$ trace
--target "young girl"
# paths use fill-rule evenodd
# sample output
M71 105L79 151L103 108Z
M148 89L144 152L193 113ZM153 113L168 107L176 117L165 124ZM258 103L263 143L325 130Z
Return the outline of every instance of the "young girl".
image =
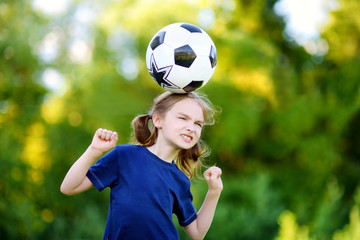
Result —
M201 209L197 213L192 203L192 194L190 190L190 181L206 150L199 140L203 126L212 122L214 112L209 100L193 92L185 94L177 94L165 92L154 100L154 104L149 114L137 116L133 121L134 134L140 145L116 145L118 137L116 132L103 129L97 130L90 145L84 153L72 166L65 177L61 186L61 192L67 195L73 195L89 189L94 186L100 191L107 187L111 188L110 204L107 222L103 240L126 239L148 239L165 240L180 239L172 218L172 213L176 214L179 222L191 239L203 239L211 224L219 197L223 187L221 179L221 169L214 167L208 169L203 173L209 188ZM109 149L113 149L102 157ZM98 158L100 159L93 165Z

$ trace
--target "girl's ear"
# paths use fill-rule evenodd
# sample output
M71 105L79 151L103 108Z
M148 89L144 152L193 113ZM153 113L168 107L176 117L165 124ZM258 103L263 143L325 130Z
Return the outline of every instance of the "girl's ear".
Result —
M155 113L152 115L152 119L153 125L157 128L159 129L163 128L161 126L161 118L159 114Z

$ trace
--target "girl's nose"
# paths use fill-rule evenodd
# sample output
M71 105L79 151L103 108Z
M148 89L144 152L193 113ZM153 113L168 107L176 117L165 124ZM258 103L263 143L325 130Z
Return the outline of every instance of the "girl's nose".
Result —
M188 125L187 123L186 130L187 130L191 132L192 130L193 132L195 128L194 124L190 123Z

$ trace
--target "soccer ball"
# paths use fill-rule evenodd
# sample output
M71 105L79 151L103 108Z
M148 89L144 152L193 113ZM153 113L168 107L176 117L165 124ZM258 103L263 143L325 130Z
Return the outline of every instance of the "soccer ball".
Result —
M156 33L149 43L146 54L146 62L147 68L152 78L162 87L166 90L176 93L184 93L193 91L205 85L214 73L217 63L217 55L215 46L212 40L206 32L197 26L187 23L173 23L163 28Z

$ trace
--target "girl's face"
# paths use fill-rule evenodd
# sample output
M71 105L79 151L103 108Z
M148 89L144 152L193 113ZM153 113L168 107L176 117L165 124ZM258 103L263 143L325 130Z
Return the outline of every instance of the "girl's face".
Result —
M173 148L178 149L188 149L194 146L198 141L201 135L201 132L204 121L204 117L202 108L196 100L188 98L180 101L173 105L171 109L162 117L158 117L158 122L156 119L154 123L158 130L158 141L164 140L163 144L164 143L170 144Z

